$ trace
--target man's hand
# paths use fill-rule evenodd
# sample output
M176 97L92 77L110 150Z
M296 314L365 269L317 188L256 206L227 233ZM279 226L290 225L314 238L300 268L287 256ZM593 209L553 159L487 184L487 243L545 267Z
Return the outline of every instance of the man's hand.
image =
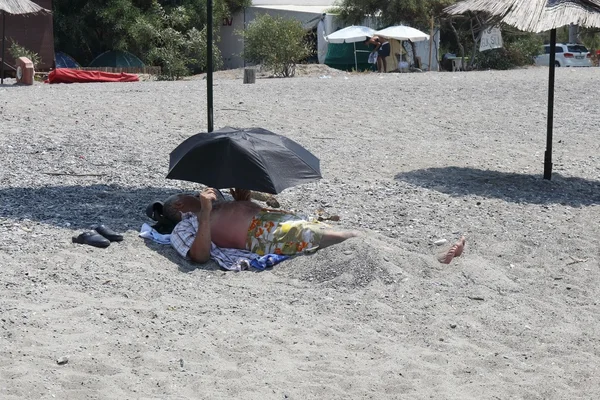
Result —
M207 188L201 192L199 197L201 202L202 210L210 211L212 208L212 202L217 200L217 196L216 189L212 188Z

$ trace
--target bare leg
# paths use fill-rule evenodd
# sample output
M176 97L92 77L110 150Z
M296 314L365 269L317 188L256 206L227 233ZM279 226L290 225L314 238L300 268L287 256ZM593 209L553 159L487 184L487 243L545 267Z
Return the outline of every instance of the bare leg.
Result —
M385 58L382 58L382 63L383 67L382 72L385 73L387 72L387 62Z
M338 244L350 238L359 236L359 232L353 231L325 231L319 244L319 248L324 248L328 247L332 245Z

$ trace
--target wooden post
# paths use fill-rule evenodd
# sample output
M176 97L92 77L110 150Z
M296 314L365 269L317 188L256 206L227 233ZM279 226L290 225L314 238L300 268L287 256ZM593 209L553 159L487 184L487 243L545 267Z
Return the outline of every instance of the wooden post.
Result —
M244 71L244 75L243 82L244 84L248 83L251 84L255 83L256 75L256 70L253 68L245 68Z
M429 50L429 61L428 70L431 71L432 69L432 51L434 39L434 18L432 14L431 21L430 37Z

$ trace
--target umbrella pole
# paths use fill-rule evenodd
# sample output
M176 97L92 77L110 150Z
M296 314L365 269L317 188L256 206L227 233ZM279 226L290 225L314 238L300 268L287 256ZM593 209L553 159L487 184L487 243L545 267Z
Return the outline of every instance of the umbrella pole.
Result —
M354 47L354 51L355 65L355 72L358 72L357 63L356 46L356 42L353 43Z
M549 77L548 100L547 131L547 138L544 162L544 179L550 180L552 172L552 147L553 125L554 90L555 74L555 62L556 40L556 29L552 29L551 32L550 48L549 63Z
M4 74L5 53L5 29L6 25L5 18L5 12L3 9L2 14L2 22L3 26L2 33L2 60L0 76L0 84L2 84L3 86Z
M213 19L212 15L213 7L213 0L207 0L207 107L208 133L212 132L214 127L213 118Z

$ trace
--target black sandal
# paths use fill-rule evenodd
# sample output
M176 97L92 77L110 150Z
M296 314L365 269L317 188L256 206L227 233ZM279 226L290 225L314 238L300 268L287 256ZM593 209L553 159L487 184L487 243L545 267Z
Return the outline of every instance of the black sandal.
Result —
M111 229L104 225L95 225L91 227L99 234L110 241L111 242L119 242L123 240L123 236L111 230Z
M93 232L84 232L78 236L72 238L72 243L85 244L95 247L101 248L105 248L110 245L110 241L97 233Z

